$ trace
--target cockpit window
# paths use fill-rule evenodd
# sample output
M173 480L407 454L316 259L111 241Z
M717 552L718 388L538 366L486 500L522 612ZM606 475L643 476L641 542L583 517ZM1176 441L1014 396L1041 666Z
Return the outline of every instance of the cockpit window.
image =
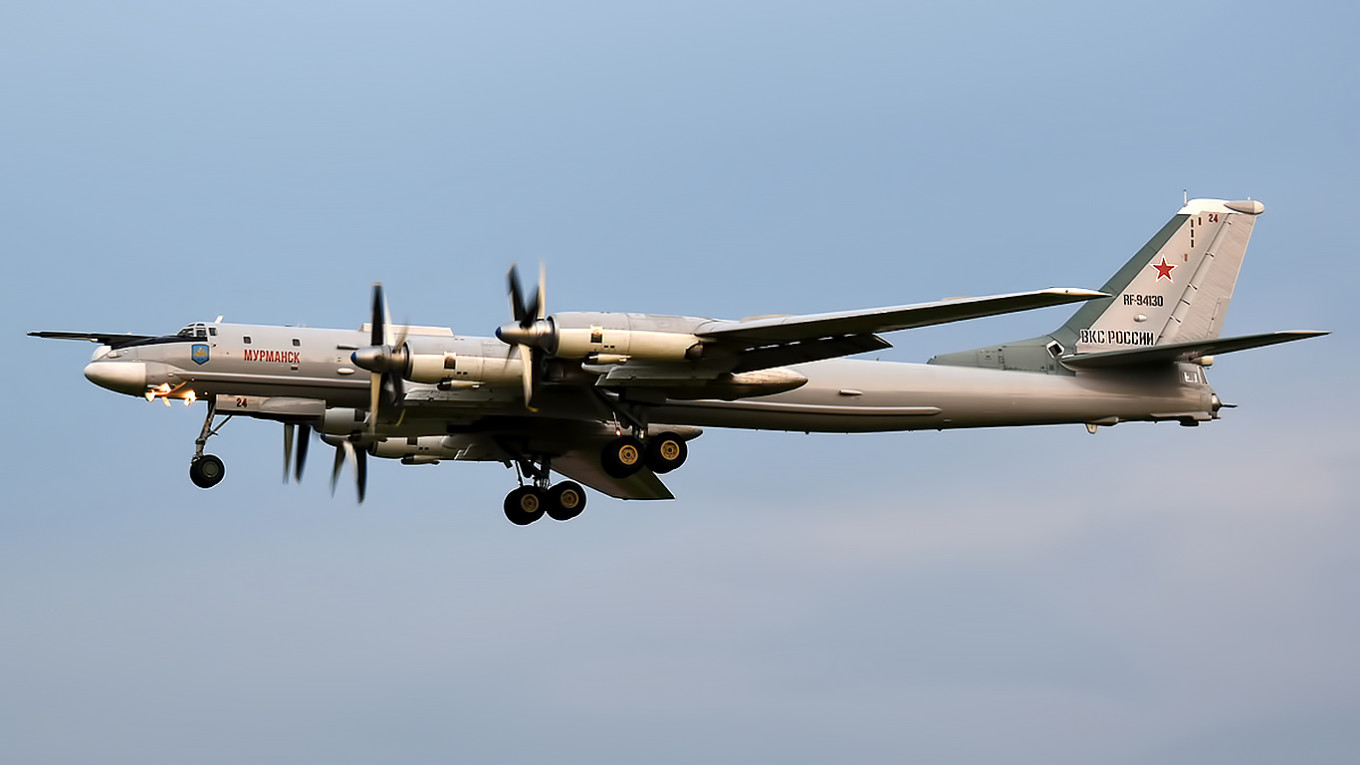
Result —
M204 338L208 336L208 329L205 323L200 322L186 326L179 331L176 336L183 338Z

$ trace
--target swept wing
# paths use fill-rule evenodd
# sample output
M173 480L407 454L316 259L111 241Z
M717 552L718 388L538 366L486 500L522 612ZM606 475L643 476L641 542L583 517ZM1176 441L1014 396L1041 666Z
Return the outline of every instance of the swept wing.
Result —
M957 298L927 303L829 313L708 322L698 327L694 333L708 344L741 356L732 372L748 371L847 355L891 347L878 333L914 328L1110 297L1104 292L1075 288L1051 288L1043 290L974 298Z

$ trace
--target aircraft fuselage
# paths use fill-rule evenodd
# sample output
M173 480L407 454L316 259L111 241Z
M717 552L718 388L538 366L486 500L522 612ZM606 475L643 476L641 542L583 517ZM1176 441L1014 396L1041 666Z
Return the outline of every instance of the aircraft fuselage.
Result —
M1092 371L1069 375L911 363L834 359L790 367L808 381L788 392L734 400L672 400L651 410L652 423L812 432L861 432L1151 420L1201 421L1213 418L1214 397L1198 364L1158 366L1141 373ZM86 369L86 376L101 386L139 397L158 385L170 399L226 397L218 406L256 409L256 399L315 399L330 408L367 406L370 373L356 367L349 355L369 342L364 331L210 323L202 336L160 338L111 350L103 346ZM444 432L441 418L518 413L523 407L517 386L479 384L474 378L465 385L443 386L412 384L407 399L440 418L405 418L400 426L389 424L379 432L420 436L422 420ZM451 354L466 367L493 364L512 380L521 374L514 349L493 338L458 337L451 334L411 334L406 341L416 352ZM542 414L576 419L608 416L607 408L593 415L580 411L579 398L564 399L545 395Z

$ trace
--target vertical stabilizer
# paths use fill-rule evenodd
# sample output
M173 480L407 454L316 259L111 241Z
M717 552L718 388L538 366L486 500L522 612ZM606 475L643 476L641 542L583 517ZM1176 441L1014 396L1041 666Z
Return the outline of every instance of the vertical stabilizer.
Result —
M1002 345L936 356L931 363L1004 368L1056 373L1066 372L1056 359L1066 354L1087 354L1219 338L1257 215L1265 210L1259 201L1191 200L1100 289L1113 297L1086 302L1063 326L1049 335Z
M1114 298L1095 301L1076 312L1060 331L1075 340L1074 352L1087 353L1209 339L1219 337L1254 224L1264 205L1255 201L1233 202L1199 199L1192 200L1101 289Z

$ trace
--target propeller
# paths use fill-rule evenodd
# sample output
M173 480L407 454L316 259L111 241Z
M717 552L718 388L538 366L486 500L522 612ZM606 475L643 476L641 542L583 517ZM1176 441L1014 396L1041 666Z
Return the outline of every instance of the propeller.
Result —
M297 482L301 481L306 460L311 432L310 426L300 422L297 426L301 437L297 442L294 478ZM289 478L290 464L294 451L294 423L284 422L284 457L283 480L286 484Z
M358 502L362 504L365 498L366 488L367 469L366 465L367 451L362 449L357 449L353 441L346 439L337 442L331 477L331 493L334 495L342 468L346 461L350 463L355 473L358 498Z
M531 301L526 302L520 283L516 266L512 265L507 275L513 322L503 325L496 330L497 337L504 342L517 348L521 360L525 406L532 411L536 411L533 401L538 389L538 375L545 353L552 345L554 331L551 321L546 318L546 274L544 266L540 263L538 285Z
M390 316L381 283L375 283L373 289L372 316L370 324L370 346L352 352L351 358L355 365L370 372L370 401L368 427L370 434L376 430L378 412L384 396L389 406L400 406L404 396L403 374L409 364L409 353L406 343L406 329L403 325L399 335L393 337Z

